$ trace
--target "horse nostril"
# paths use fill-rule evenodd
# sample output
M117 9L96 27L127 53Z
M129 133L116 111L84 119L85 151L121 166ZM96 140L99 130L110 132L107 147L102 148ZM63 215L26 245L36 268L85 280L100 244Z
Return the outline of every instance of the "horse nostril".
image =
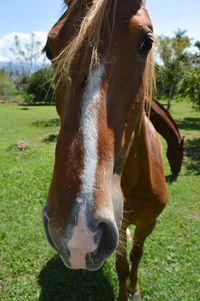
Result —
M104 249L105 252L112 253L112 252L116 247L118 240L118 234L116 226L111 222L106 221L99 223L99 227L100 227L102 232L101 239L99 245L101 248L101 244Z
M112 254L116 247L118 243L118 232L117 227L113 221L107 220L102 220L104 221L99 221L96 226L97 231L95 235L94 240L97 246L97 248L94 252L90 253L87 254L86 259L87 267L90 268L95 268L95 266L99 266L100 265Z

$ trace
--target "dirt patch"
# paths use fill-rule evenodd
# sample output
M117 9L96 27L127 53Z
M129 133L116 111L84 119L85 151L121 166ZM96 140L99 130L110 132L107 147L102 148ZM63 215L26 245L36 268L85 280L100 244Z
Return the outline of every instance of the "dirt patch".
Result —
M0 104L3 104L9 102L7 100L1 99L0 100Z
M194 211L192 215L192 217L195 221L196 220L200 221L200 210L196 210L198 211Z

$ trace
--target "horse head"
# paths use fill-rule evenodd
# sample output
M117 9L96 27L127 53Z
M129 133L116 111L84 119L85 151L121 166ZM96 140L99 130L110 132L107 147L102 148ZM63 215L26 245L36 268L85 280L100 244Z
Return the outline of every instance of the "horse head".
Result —
M135 0L113 1L108 0L80 1L74 0L65 2L70 5L68 9L50 31L45 49L46 53L53 63L56 85L56 107L61 119L61 125L56 148L54 170L46 204L43 210L43 220L47 237L51 245L59 254L68 268L94 270L99 269L116 248L123 216L123 204L124 200L120 182L122 172L130 147L136 125L140 122L140 118L143 110L145 90L148 85L148 70L151 65L150 58L151 49L154 39L151 21L142 1Z

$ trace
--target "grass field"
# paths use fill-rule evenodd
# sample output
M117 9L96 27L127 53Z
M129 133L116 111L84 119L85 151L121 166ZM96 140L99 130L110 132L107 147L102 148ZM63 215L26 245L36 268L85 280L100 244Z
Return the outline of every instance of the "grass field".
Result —
M59 122L54 107L25 107L12 104L0 104L0 111L0 300L7 301L112 301L116 300L118 284L114 266L114 256L108 261L100 271L91 273L80 271L72 271L65 268L59 258L51 250L46 241L41 220L41 210L46 197L53 167L55 143L54 139L59 130ZM146 242L145 253L140 266L140 279L143 301L200 301L200 157L200 114L194 111L187 102L173 103L172 112L186 141L186 155L181 173L176 182L168 183L169 199L169 204L159 219L156 229ZM28 149L22 152L17 149L17 141L24 141L28 143ZM168 163L165 158L165 165L166 177L170 174Z

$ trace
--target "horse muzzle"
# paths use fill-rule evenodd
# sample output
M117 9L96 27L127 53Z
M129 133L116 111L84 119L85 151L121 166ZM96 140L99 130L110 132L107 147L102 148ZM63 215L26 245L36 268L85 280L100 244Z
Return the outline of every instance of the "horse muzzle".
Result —
M74 210L74 222L69 223L64 230L54 226L48 214L48 208L46 204L43 210L43 223L47 239L52 248L58 253L67 267L71 269L83 269L91 271L95 271L102 267L105 261L113 252L116 248L118 243L118 228L114 219L106 209L101 211L102 215L98 214L95 218L91 217L84 206L79 206L78 210Z

